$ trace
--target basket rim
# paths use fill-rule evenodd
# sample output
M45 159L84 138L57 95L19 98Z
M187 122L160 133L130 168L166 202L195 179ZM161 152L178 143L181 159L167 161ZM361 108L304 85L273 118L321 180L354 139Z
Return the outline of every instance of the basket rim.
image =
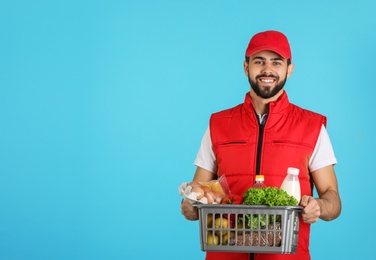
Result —
M224 209L228 208L239 209L283 209L296 210L300 211L304 208L301 206L277 206L259 205L255 205L235 204L208 204L196 203L192 205L198 209L205 208L220 208Z

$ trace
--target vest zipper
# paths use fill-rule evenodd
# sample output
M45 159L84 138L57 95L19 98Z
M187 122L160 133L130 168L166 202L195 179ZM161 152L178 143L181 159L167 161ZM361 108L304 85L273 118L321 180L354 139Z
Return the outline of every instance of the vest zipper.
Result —
M257 148L256 166L256 175L260 175L261 159L261 157L263 145L264 127L266 123L267 117L266 115L264 119L260 124L260 120L257 120L259 127L259 132ZM256 114L257 119L258 119L258 115Z
M257 148L256 167L256 175L260 175L261 154L262 150L263 141L264 131L264 127L267 119L267 115L262 121L262 123L261 124L257 114L255 114L259 127L259 132ZM250 256L250 260L254 260L254 253L251 253Z

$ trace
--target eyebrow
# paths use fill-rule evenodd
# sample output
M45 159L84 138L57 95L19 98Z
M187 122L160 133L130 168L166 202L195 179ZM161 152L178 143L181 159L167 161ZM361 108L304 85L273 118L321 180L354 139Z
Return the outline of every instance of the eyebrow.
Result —
M262 60L266 60L266 58L261 56L257 56L253 58L253 60L258 59ZM273 61L279 60L281 61L285 60L281 57L278 57L274 58L269 59Z

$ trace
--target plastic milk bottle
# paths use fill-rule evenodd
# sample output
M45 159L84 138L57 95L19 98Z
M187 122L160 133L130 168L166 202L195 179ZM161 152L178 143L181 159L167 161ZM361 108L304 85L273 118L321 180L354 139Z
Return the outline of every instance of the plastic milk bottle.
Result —
M299 169L291 167L290 166L287 170L287 175L284 180L280 188L280 189L285 190L290 196L294 196L297 200L299 205L301 197L301 195L299 178L298 177L299 173Z

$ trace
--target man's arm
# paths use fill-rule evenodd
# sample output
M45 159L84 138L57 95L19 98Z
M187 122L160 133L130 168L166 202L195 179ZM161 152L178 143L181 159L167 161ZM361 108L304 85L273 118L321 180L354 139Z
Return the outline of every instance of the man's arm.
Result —
M198 220L198 213L197 208L194 208L188 201L184 200L183 199L181 206L181 212L187 220ZM197 167L193 180L194 181L204 182L208 182L214 179L215 175L211 172L200 167Z
M338 190L338 185L336 176L332 164L315 171L311 173L319 198L315 198L308 196L303 196L301 200L301 204L304 208L302 214L303 221L307 223L313 223L318 221L318 218L328 221L332 220L336 218L340 215L341 211L341 202Z

